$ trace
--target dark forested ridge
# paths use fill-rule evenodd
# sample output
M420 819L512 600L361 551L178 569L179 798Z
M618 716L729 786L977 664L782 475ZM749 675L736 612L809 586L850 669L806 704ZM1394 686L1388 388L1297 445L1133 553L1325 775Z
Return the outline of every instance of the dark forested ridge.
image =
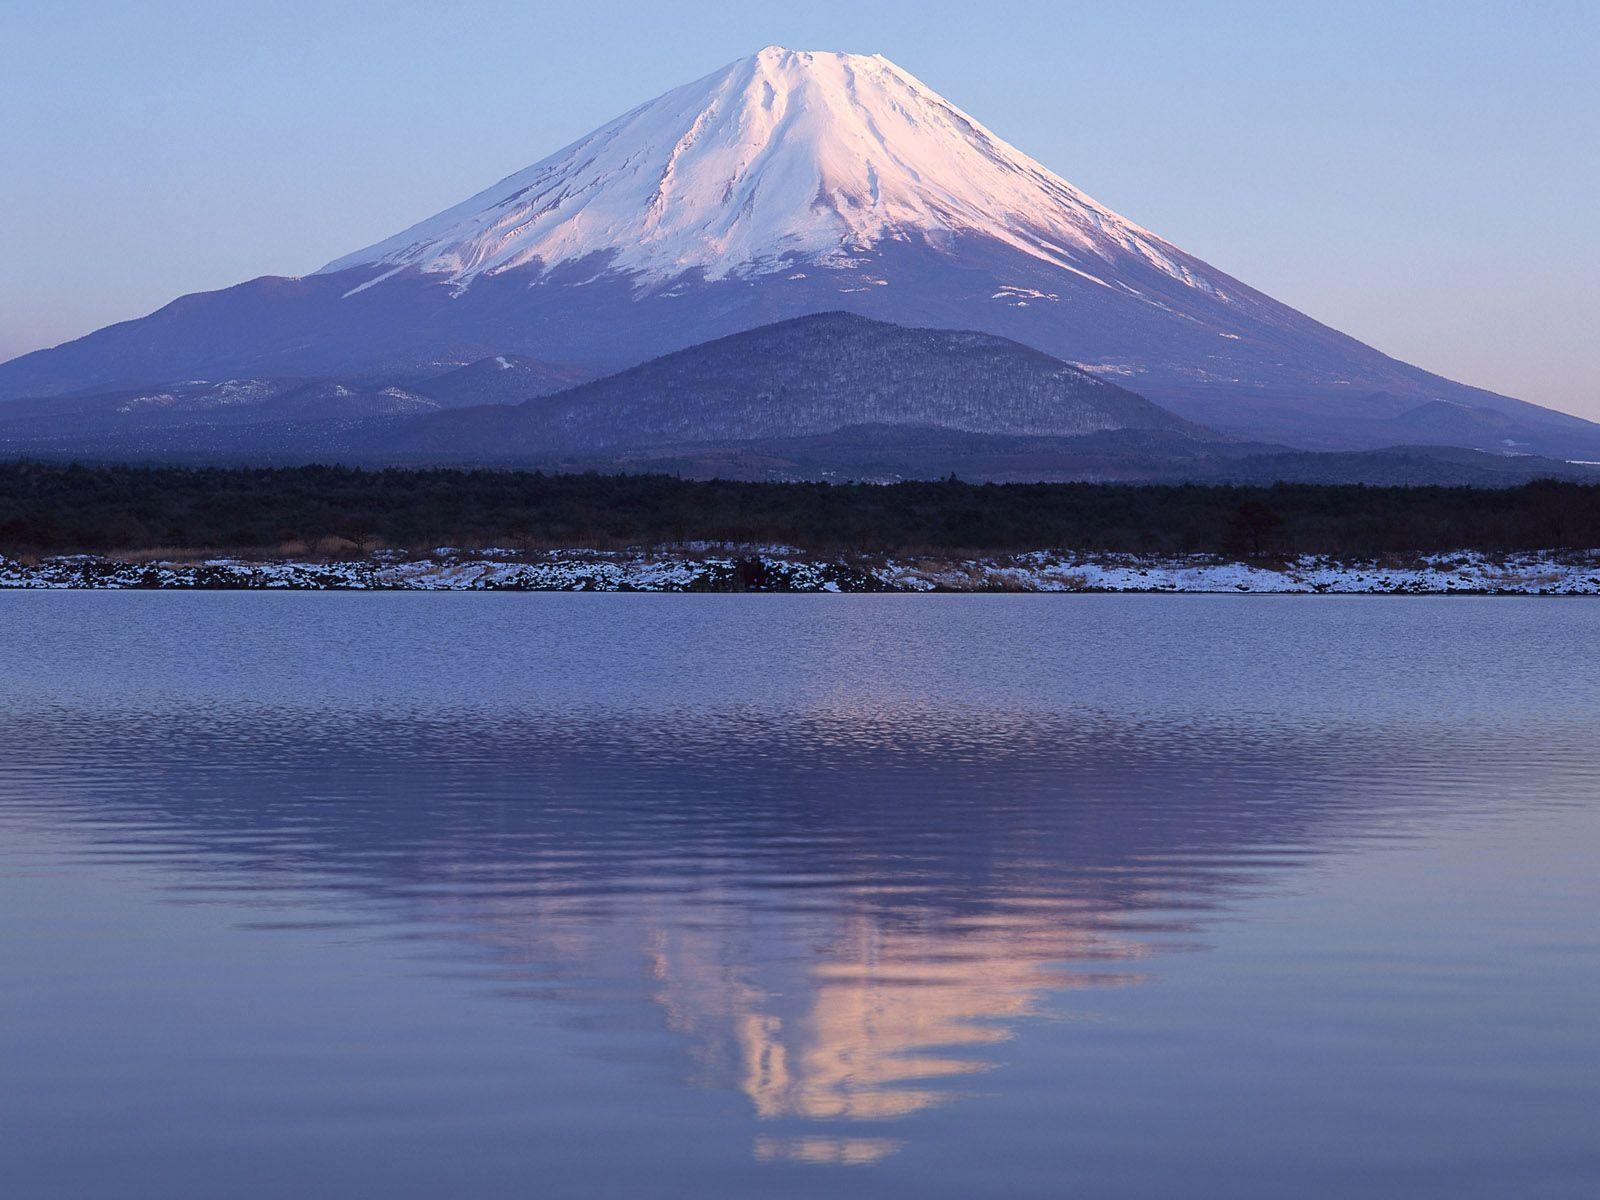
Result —
M441 365L322 379L241 377L0 402L0 459L276 468L333 463L369 469L388 467L653 474L766 482L939 480L948 476L993 483L1085 482L1256 486L1280 482L1382 486L1511 486L1544 477L1599 482L1600 440L1591 454L1580 437L1560 459L1532 453L1542 442L1507 415L1440 403L1385 424L1381 446L1331 436L1315 449L1231 438L1185 420L1104 378L1005 338L950 329L908 328L835 311L794 318L698 344L599 379L578 383L583 371L501 353L441 374Z
M1132 392L1023 345L993 335L938 329L906 328L837 311L787 320L698 345L549 397L512 407L467 409L372 433L365 452L381 461L528 466L553 453L599 453L629 448L745 444L753 440L810 437L859 426L927 428L980 433L1069 437L1111 430L1159 430L1215 442L1219 436L1181 419Z
M1268 555L1311 553L1352 556L1464 549L1488 551L1600 547L1600 486L1548 481L1507 489L1280 484L1268 487L906 482L892 485L694 481L662 476L435 470L364 471L338 467L265 469L102 467L14 462L0 465L0 552L20 554L161 547L279 552L287 543L308 547L333 539L365 546L421 548L439 545L608 548L703 541L784 544L819 552L1010 551L1055 548L1083 551Z

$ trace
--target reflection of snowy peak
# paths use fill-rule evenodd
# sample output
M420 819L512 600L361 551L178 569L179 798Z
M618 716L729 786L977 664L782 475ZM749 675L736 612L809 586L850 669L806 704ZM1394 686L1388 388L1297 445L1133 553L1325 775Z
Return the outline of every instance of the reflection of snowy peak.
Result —
M375 264L416 267L458 281L529 265L550 267L594 254L613 256L612 265L660 282L698 268L710 279L770 273L798 259L847 266L852 255L886 241L976 234L1104 284L1095 267L1132 253L1177 278L1209 290L1215 285L1194 275L1165 242L1091 200L882 56L797 52L773 47L644 104L556 154L392 238L328 265L324 273Z

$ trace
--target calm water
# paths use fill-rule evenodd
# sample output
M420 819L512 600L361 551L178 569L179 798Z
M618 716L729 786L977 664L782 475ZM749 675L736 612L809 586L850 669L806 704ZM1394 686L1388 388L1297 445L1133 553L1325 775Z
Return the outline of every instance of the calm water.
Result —
M1189 597L684 597L70 594L0 596L0 1194L9 1199L221 1197L1592 1197L1600 1193L1600 604L1572 601Z

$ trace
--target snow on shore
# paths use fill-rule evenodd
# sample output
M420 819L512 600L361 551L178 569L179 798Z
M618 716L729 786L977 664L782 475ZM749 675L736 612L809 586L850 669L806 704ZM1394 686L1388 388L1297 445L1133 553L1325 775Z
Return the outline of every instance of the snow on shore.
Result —
M352 561L255 560L236 558L131 562L86 555L56 557L26 562L0 557L0 588L29 589L228 588L232 589L518 591L1047 592L1600 595L1600 550L1515 554L1493 557L1474 552L1435 554L1404 562L1339 562L1313 555L1272 563L1244 563L1207 556L1164 558L1124 555L1079 556L1045 551L985 559L852 557L827 559L769 547L608 553L579 550L526 554L497 550L471 552L442 548L418 559L387 552Z

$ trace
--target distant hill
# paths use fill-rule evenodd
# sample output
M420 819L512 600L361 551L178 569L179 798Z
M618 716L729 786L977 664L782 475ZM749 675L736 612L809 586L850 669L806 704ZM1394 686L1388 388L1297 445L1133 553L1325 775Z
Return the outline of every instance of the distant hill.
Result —
M0 402L0 453L126 459L272 461L327 457L363 422L382 422L460 407L520 403L570 386L586 377L581 370L514 355L495 355L472 363L324 379L238 378L188 381L86 394L27 398Z
M486 465L568 471L661 472L695 478L891 481L949 476L991 481L1274 482L1508 486L1536 478L1595 479L1594 469L1517 451L1520 426L1506 415L1449 404L1425 405L1391 422L1395 446L1367 451L1298 451L1279 444L1233 440L1178 417L1129 390L1010 340L983 333L907 328L839 312L791 319L682 350L608 377L565 387L582 371L511 355L493 355L462 366L319 380L232 379L0 403L0 455L92 461L291 465L324 461L366 465ZM1494 454L1445 444L1463 426L1506 448Z
M371 458L521 463L561 454L710 445L823 435L848 427L931 427L965 433L1069 437L1122 429L1161 431L1180 439L1217 440L1216 436L1133 393L1008 339L978 333L906 328L845 313L828 313L788 320L679 351L615 375L509 409L452 412L375 431L375 437L355 450Z

